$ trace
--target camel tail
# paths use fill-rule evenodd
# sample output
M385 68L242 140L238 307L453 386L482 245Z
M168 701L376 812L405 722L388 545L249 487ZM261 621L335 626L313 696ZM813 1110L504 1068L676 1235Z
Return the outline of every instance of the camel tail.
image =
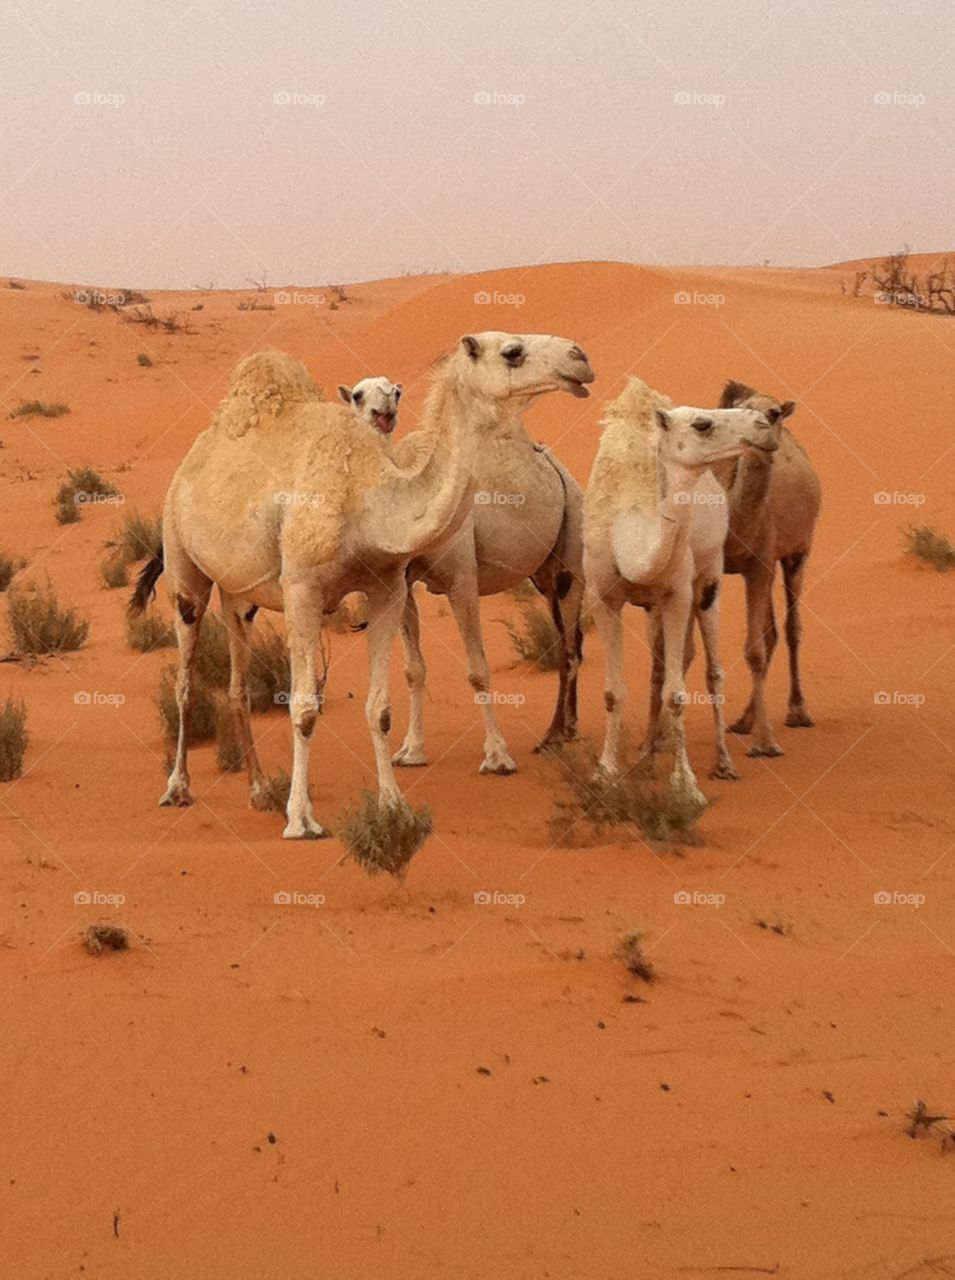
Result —
M128 609L129 613L135 616L142 614L156 593L156 585L159 578L164 572L164 555L162 545L159 549L145 564L138 576L136 586L129 602Z

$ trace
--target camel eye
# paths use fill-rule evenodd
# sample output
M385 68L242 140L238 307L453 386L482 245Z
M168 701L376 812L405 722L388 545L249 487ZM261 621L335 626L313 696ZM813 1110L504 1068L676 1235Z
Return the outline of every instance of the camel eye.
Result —
M361 391L354 391L352 397L353 401L355 405L360 407L362 403L365 394Z
M399 386L394 388L394 396L396 403L401 397L403 388Z
M512 343L502 349L502 357L509 366L514 367L519 367L524 361L526 357L523 345L519 343Z
M696 432L701 435L707 435L712 431L714 423L710 417L697 416L692 421L691 425Z

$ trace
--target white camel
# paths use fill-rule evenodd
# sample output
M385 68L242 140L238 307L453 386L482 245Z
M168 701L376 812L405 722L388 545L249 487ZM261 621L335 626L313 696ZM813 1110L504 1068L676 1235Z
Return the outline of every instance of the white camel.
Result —
M690 623L696 613L706 649L707 683L716 729L717 756L713 777L737 777L726 747L718 640L719 593L727 517L725 491L715 477L751 446L771 451L778 447L779 429L757 411L740 409L708 410L689 407L672 408L670 402L635 377L605 411L601 441L585 496L584 539L585 576L606 658L605 701L608 723L599 768L609 778L619 773L626 686L623 677L623 606L629 603L647 610L651 648L662 677L662 698L651 715L647 742L651 749L657 740L661 705L666 710L674 757L670 784L674 793L704 803L686 752L684 725L685 677Z
M522 339L526 356L518 368L495 346L467 336L438 367L425 414L427 439L413 468L399 467L375 431L356 433L349 413L327 402L300 362L280 353L260 352L237 365L211 427L199 436L172 479L163 513L163 553L146 563L130 606L142 610L164 569L175 605L180 664L176 690L180 721L176 757L162 805L191 804L187 756L194 664L199 628L214 585L218 585L230 643L230 697L248 769L253 806L267 804L267 785L252 742L247 685L249 651L246 614L259 607L285 612L291 663L290 711L293 728L293 769L284 838L319 838L327 833L314 817L308 787L309 748L317 717L315 652L322 621L350 591L363 591L368 598L369 690L365 708L375 753L381 802L404 803L394 777L387 737L391 721L388 681L389 655L407 595L407 562L445 540L467 519L477 446L495 422L497 402L518 395L574 386L593 375L567 339L534 335Z
M340 383L338 387L339 395L343 402L351 407L359 420L379 431L385 439L391 436L397 424L398 405L403 391L402 383L395 384L382 375L363 379L351 387Z

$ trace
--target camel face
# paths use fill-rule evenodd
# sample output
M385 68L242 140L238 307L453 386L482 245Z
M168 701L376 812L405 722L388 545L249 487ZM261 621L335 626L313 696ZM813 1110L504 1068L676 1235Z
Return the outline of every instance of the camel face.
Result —
M672 409L657 408L656 419L662 453L667 460L685 469L697 471L740 456L751 446L767 453L773 453L779 446L781 418L773 423L764 414L753 409L730 409L708 410L684 406Z
M351 406L357 417L386 437L391 435L396 425L398 405L403 389L402 384L394 384L386 377L378 376L361 380L352 387L338 385L339 395L343 402Z
M772 397L760 393L750 386L734 381L726 383L720 402L720 408L739 408L752 409L762 413L771 424L775 425L792 415L797 405L794 401L780 402Z
M584 352L572 340L551 335L487 332L475 335L465 335L453 359L466 362L468 377L476 393L501 401L516 398L527 399L559 389L582 399L588 396L586 385L594 381L595 375Z

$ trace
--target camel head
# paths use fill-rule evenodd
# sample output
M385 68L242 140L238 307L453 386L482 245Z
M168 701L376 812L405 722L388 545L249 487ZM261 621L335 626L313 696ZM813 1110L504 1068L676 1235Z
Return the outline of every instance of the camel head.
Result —
M751 408L707 409L683 406L669 409L657 407L655 413L659 447L665 460L687 471L700 472L717 464L739 458L750 446L769 454L779 448L780 422L773 423L762 413Z
M456 376L476 394L501 402L514 399L525 401L540 395L559 390L581 398L589 396L585 384L593 383L595 375L584 352L572 340L552 335L486 332L465 335L448 361Z
M394 384L386 377L378 376L363 379L351 387L339 384L338 393L343 402L351 406L357 417L386 437L391 435L396 425L398 405L403 389L402 384Z
M763 414L771 425L775 425L793 414L797 404L793 401L780 402L771 397L760 393L750 386L731 380L725 384L719 403L720 408L742 408L755 410Z

